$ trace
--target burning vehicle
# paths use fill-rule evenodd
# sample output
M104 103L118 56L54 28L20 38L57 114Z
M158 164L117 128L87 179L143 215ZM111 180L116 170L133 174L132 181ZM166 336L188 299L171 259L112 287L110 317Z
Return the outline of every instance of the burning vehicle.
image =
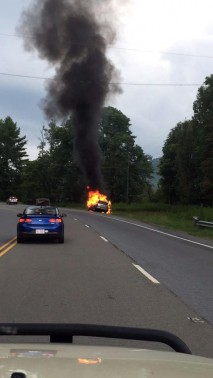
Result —
M88 194L87 206L88 210L90 210L98 212L102 212L108 214L110 214L112 211L111 207L111 202L107 197L105 194L101 194L98 190L94 191L89 191Z

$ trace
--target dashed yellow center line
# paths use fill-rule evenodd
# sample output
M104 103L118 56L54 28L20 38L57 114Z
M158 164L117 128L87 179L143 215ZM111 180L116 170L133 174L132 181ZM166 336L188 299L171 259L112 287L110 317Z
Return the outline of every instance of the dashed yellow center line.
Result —
M9 241L6 243L1 247L0 248L0 257L1 257L9 251L15 246L16 246L17 242L16 240L17 240L15 236L14 238Z

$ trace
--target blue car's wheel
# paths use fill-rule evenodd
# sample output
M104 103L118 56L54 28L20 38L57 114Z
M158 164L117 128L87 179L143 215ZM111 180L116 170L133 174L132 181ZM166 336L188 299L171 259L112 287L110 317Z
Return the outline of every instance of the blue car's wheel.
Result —
M64 242L64 235L63 235L59 237L59 240L58 238L59 243L63 244Z
M23 238L22 238L18 236L17 237L17 243L23 243Z

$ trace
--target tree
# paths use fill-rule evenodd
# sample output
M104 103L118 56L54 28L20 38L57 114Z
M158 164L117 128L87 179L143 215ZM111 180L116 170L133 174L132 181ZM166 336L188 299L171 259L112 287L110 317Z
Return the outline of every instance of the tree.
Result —
M192 199L194 182L193 159L194 144L193 125L192 121L187 121L183 122L179 122L171 131L163 147L163 156L160 162L160 172L162 177L161 181L162 189L163 189L166 201L170 203L180 202L185 203L189 203Z
M21 176L25 165L27 161L27 155L25 147L26 143L27 143L26 136L20 137L20 128L18 128L16 124L10 117L6 117L5 120L0 120L0 184L0 189L1 197L5 199L10 195L13 194L19 195L19 189L21 182Z
M213 75L205 79L204 85L199 88L196 100L193 105L194 115L192 120L178 123L170 132L163 148L163 156L160 163L161 185L166 201L172 203L176 202L187 203L192 203L208 205L212 206L213 202Z
M185 122L180 122L170 131L163 148L163 157L161 158L159 167L161 176L160 184L163 191L166 202L171 203L178 203L176 202L185 203L196 202L195 199L196 194L195 189L196 178L194 166L194 152L195 144L193 122L191 121L183 121Z
M164 144L163 149L163 157L160 159L159 170L161 176L160 183L166 202L173 203L177 201L177 168L176 164L177 144L177 135L175 127L170 132Z
M148 192L149 185L149 180L152 170L151 160L149 156L145 155L141 147L135 144L135 138L130 129L130 120L123 114L115 108L109 107L104 109L99 126L99 141L103 156L102 165L102 171L106 187L106 192L113 201L137 201L144 193ZM58 126L53 120L46 126L42 127L39 149L39 155L37 160L28 164L25 171L25 177L28 184L23 189L27 197L32 193L36 194L40 190L39 196L47 196L53 201L62 201L79 202L86 197L86 183L85 178L80 172L74 150L74 137L72 116L67 121ZM36 176L36 184L32 185L35 179Z
M178 138L176 158L177 174L177 190L178 202L185 203L185 204L197 202L196 179L196 169L194 156L195 144L195 140L194 125L192 119L187 121L178 123L177 127L179 132Z
M103 153L103 174L110 197L115 201L137 201L143 193L151 175L152 169L149 156L145 155L141 147L135 144L135 138L130 129L130 120L120 111L112 107L103 108L103 111L99 129L100 135L100 146Z
M197 98L193 105L194 115L193 119L196 136L196 141L195 158L197 170L197 186L196 190L199 195L199 199L200 203L202 203L213 206L213 74L205 79L204 85L200 87L198 91Z
M22 178L22 183L21 187L22 195L22 199L24 202L34 204L36 198L41 197L50 197L49 184L49 171L48 173L49 165L49 158L48 154L44 154L33 161L28 161L25 166L23 171Z
M72 118L70 118L59 126L53 121L50 122L47 127L43 127L41 144L39 146L40 151L38 159L42 168L42 161L45 167L45 163L48 159L48 166L46 172L46 177L48 177L48 186L47 190L51 199L58 201L65 201L78 202L81 200L83 183L82 182L79 169L75 162L73 147L73 127ZM48 149L44 151L44 147L45 145Z

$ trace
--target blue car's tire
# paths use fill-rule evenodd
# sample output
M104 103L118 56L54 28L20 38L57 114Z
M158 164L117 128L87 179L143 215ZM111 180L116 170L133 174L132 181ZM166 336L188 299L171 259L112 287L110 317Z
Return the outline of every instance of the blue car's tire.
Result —
M64 235L62 236L58 239L59 243L63 244L64 242Z

